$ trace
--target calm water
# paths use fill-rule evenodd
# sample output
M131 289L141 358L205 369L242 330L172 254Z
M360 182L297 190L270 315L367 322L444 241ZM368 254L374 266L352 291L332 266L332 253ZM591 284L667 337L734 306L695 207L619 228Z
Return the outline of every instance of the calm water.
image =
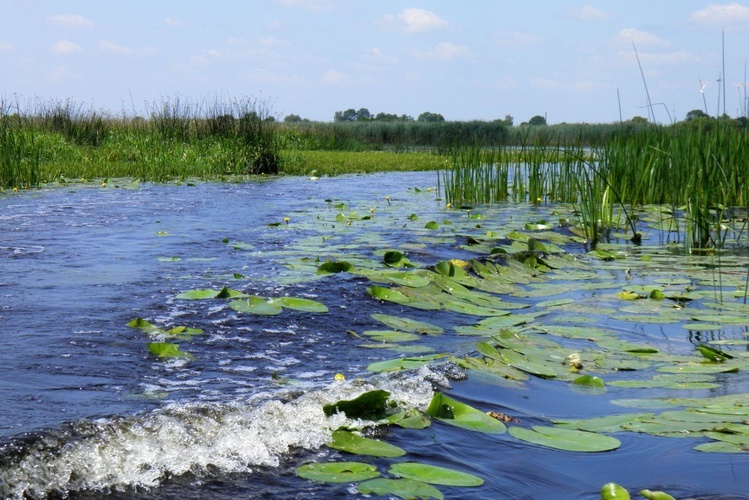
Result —
M365 371L369 363L398 356L389 350L360 348L346 332L385 329L369 316L374 312L400 315L444 325L470 325L478 319L451 313L414 310L374 301L365 292L368 280L347 274L305 281L319 261L349 254L373 259L381 249L402 248L420 266L469 255L456 247L465 240L457 231L424 232L424 221L461 222L466 213L445 210L429 188L437 182L434 172L319 179L285 178L245 184L141 185L136 190L75 186L8 195L0 199L0 493L5 497L136 498L362 498L351 485L321 485L295 477L294 467L311 460L353 459L322 446L339 422L325 420L320 405L354 396L368 388L384 388L408 405L425 408L436 387L480 409L506 412L526 424L545 423L550 418L580 418L624 411L608 402L615 397L573 393L566 384L532 379L523 389L483 384L476 380L450 380L441 369L374 377ZM597 498L601 485L612 480L635 492L642 488L663 489L676 496L699 498L749 498L749 460L743 455L694 453L692 440L622 434L622 448L610 453L581 454L538 448L504 435L490 436L437 424L423 431L389 429L387 440L408 450L407 458L477 474L487 482L480 488L440 488L448 498ZM289 295L314 299L330 307L327 315L288 311L276 317L238 314L221 301L176 301L176 293L199 288L218 289L225 285L258 296ZM146 334L125 325L138 316L165 328L181 325L203 329L206 333L178 343L196 359L164 362L148 355ZM475 349L475 340L447 332L423 341L437 352L464 353ZM501 228L518 218L516 206L485 209L484 226ZM335 216L372 213L378 223L367 225ZM662 343L665 337L661 326L635 332ZM683 334L666 336L675 350L688 348ZM391 461L354 457L386 468ZM615 269L600 276L604 281L623 271ZM333 382L335 373L345 374L347 382ZM533 217L534 207L524 207L524 216ZM569 291L571 298L594 293ZM629 397L624 389L614 396Z

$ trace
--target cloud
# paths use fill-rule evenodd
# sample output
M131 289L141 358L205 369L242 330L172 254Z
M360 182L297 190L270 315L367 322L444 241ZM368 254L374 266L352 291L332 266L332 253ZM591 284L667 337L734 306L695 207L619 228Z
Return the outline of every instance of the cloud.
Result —
M416 57L420 59L433 60L443 60L466 59L474 58L474 54L467 46L454 44L447 42L442 42L432 49L427 51L412 50L411 53Z
M408 8L400 12L397 16L389 15L385 16L384 21L386 26L408 33L421 33L442 28L447 26L447 22L432 12L424 9L416 8Z
M167 26L172 27L176 27L183 26L187 24L185 20L177 18L167 17L164 20L164 24Z
M8 42L0 41L0 52L6 52L11 50L13 46L12 45L12 44Z
M515 48L531 46L540 43L541 39L540 37L526 33L515 31L500 31L494 33L492 37L496 44L504 47Z
M108 41L104 40L100 40L99 44L99 48L104 51L107 52L125 55L128 55L134 53L134 51L127 47L120 46Z
M614 40L620 43L633 44L637 46L652 46L650 47L658 46L665 47L670 45L670 43L651 33L633 28L624 28L619 31Z
M46 19L48 23L52 24L65 26L74 27L90 26L94 24L91 20L80 15L55 15L53 16L48 16Z
M292 83L303 82L302 78L296 75L291 75L275 74L263 69L253 69L246 72L245 75L251 80L264 83Z
M543 90L551 90L555 89L559 87L559 83L558 81L542 77L533 77L530 82L533 87L539 88Z
M384 63L395 63L399 61L396 57L387 55L380 49L375 47L367 50L366 53L369 59L377 62Z
M74 73L64 66L59 66L52 69L50 73L50 78L54 81L74 80L79 78L78 74Z
M705 8L695 12L691 15L691 19L696 22L703 24L716 25L734 25L737 23L749 22L749 7L740 4L736 2L722 5L716 4L710 4Z
M610 19L612 16L604 11L590 5L585 5L578 9L571 10L568 12L568 16L582 21L591 22L598 22Z
M348 76L344 73L334 70L325 71L321 77L322 82L331 85L345 85L348 81Z
M676 51L664 53L638 53L641 61L658 65L675 65L685 63L691 63L698 62L699 58L693 54L687 51L682 50L680 51Z
M52 53L59 54L68 54L80 51L82 48L78 45L72 42L65 40L59 40L53 44L50 49Z

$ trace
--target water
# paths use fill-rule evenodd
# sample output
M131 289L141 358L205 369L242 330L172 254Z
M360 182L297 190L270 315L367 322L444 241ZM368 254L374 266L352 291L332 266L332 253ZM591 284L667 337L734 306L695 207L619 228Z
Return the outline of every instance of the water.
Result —
M352 486L314 483L295 477L294 468L311 460L362 460L386 470L392 461L349 456L323 446L334 429L346 423L344 416L325 419L320 406L375 388L384 388L405 406L425 408L436 388L478 408L505 412L527 424L617 412L606 397L576 395L564 384L532 379L522 390L451 378L439 367L404 374L371 376L365 369L369 363L398 356L385 349L363 349L346 333L385 328L370 317L374 312L400 315L444 325L471 325L477 319L453 313L415 310L374 301L364 293L369 281L347 273L310 281L310 271L327 258L375 258L382 249L402 247L419 266L472 255L456 247L464 242L465 212L444 210L431 187L437 183L434 172L322 178L284 178L244 184L142 185L135 189L74 186L8 195L0 200L0 321L3 341L0 361L0 493L8 497L133 498L361 498ZM407 449L407 459L459 469L484 478L481 488L440 488L448 498L596 498L602 484L612 481L637 489L663 489L676 496L744 495L749 489L745 456L695 453L692 441L624 434L622 448L610 453L582 454L538 448L505 435L491 436L437 424L425 430L388 429L387 441ZM259 296L291 295L320 301L330 307L327 315L288 311L275 317L238 314L221 301L187 301L174 299L181 291L226 286ZM179 343L195 360L161 361L148 354L148 336L126 324L139 316L165 329L181 325L203 329L205 333ZM542 209L506 206L485 209L485 226L503 227ZM475 340L447 332L423 341L437 352L464 353L475 350ZM431 219L456 230L427 231L423 225ZM346 382L334 382L337 373L345 374ZM570 291L571 296L596 293Z

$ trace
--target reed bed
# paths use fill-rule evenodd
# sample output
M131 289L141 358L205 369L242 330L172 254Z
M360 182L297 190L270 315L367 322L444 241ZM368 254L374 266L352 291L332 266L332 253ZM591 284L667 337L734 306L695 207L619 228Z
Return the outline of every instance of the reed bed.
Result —
M582 229L592 246L616 228L631 229L634 241L640 240L634 224L637 209L645 205L664 205L670 207L674 229L683 228L680 241L690 248L709 249L723 246L730 238L746 238L747 178L749 171L749 131L732 120L704 121L703 126L683 125L637 129L623 129L606 140L589 148L583 148L580 138L569 144L542 142L522 146L522 163L513 166L504 153L505 149L492 150L491 154L477 150L476 146L467 146L453 154L451 168L442 173L446 200L453 205L477 203L554 201L574 204L579 215Z

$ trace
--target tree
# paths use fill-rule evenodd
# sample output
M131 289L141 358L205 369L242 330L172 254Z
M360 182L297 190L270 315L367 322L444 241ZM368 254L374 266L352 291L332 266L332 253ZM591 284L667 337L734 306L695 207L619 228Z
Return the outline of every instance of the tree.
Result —
M286 123L295 123L302 122L303 120L299 115L295 114L291 114L284 117L283 121Z
M545 117L540 115L535 115L529 120L528 124L532 126L543 126L547 125L547 122Z
M334 117L334 121L338 122L342 122L357 121L357 111L351 108L344 111L336 111Z
M703 112L704 111L697 109L695 109L688 112L685 117L685 121L689 121L695 119L701 118L710 116Z
M503 120L504 124L510 127L513 126L514 120L513 116L509 114L507 114Z
M429 112L424 112L418 116L417 121L422 122L444 122L445 118L441 114Z
M366 121L371 119L372 118L371 114L367 108L360 108L356 113L356 120L359 121Z

